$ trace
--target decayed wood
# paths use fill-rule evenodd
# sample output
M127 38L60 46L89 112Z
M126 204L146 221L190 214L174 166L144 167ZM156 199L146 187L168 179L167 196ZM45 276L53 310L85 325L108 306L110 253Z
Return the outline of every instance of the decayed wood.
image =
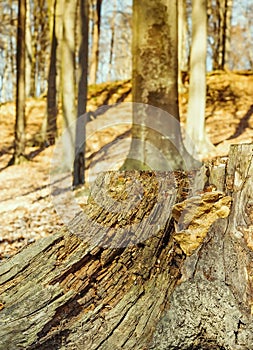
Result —
M229 217L217 220L210 229L202 245L190 256L185 260L181 270L182 274L181 283L174 289L170 302L170 308L166 310L157 326L152 345L149 349L227 349L232 350L237 349L244 350L252 349L253 339L253 291L252 287L253 265L253 178L252 145L236 145L231 148L227 166L215 166L210 169L210 177L220 189L223 187L227 195L232 197L232 204Z
M211 166L206 176L204 167L197 173L155 173L143 172L108 173L99 178L84 214L77 216L72 223L72 235L65 229L28 247L0 266L0 349L159 349L194 348L194 344L205 346L208 342L229 349L249 349L251 324L252 238L252 145L233 147L227 168ZM180 240L176 240L176 234L171 214L174 205L178 202L185 203L193 198L206 198L206 191L199 191L213 178L219 191L225 190L227 197L231 196L233 201L229 217L217 220L190 254L186 256ZM200 203L203 214L200 219L205 221L209 214ZM216 319L222 320L218 325L224 327L214 333ZM109 190L107 198L101 188ZM222 305L218 305L217 298L222 299ZM141 191L136 187L135 182L140 185ZM212 305L205 300L213 301L213 316Z

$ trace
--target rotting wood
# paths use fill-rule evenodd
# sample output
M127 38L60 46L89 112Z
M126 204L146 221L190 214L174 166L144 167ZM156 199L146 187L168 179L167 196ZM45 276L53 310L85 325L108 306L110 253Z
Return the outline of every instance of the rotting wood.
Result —
M176 338L181 340L180 349L194 348L195 344L204 347L208 343L230 349L250 349L252 329L251 313L252 297L252 259L253 253L251 248L252 208L252 145L242 145L233 147L224 173L210 166L208 178L204 167L197 173L155 173L144 172L108 173L100 177L87 206L85 216L81 215L75 218L72 224L72 235L65 229L26 248L0 266L0 349L102 349L176 349ZM215 221L199 246L187 258L174 237L175 232L171 212L173 206L195 196L209 183L210 178L215 179L220 189L223 180L225 194L232 197L233 201L229 217ZM229 328L224 327L216 333L212 331L218 316L206 315L206 325L202 318L206 299L215 300L216 292L222 301L232 302L232 310L226 303L218 309L216 303L214 309L221 319L228 319ZM186 315L188 324L192 312L194 322L200 320L199 329L197 323L193 324L194 335L186 326L178 326L178 321L184 322L184 304L189 311ZM138 181L143 194L137 206L125 202L129 195L135 204L139 192L134 193L134 181ZM113 201L109 202L106 197L102 200L101 186L106 189L106 183ZM125 207L125 214L119 211L111 216L113 206L118 206L121 200ZM167 318L174 330L171 337L172 328L168 327ZM102 233L98 231L98 227L106 228ZM197 296L195 287L200 292Z

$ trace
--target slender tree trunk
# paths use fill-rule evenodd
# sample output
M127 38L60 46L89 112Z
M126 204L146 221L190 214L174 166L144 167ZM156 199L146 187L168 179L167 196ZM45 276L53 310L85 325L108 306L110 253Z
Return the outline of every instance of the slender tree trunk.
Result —
M61 65L62 49L61 49L63 34L63 21L64 5L64 1L66 0L57 0L56 10L56 14L55 33L57 42L56 59L56 91L57 101L59 102L61 99Z
M86 117L85 119L87 96L87 85L88 63L88 41L89 9L88 0L80 0L79 5L79 20L78 22L80 26L80 37L78 41L79 48L78 63L78 95L77 118L76 130L75 149L74 171L73 176L73 186L75 187L85 182L85 145L86 147L85 138L85 131Z
M40 27L39 36L39 46L37 62L38 66L38 71L39 91L39 95L44 94L46 89L46 84L48 76L48 55L47 50L50 40L50 36L48 35L50 31L49 26L49 22L47 17L48 9L44 0L40 0L39 3L39 29Z
M222 69L223 65L223 62L225 54L224 52L225 46L224 48L225 40L225 31L224 33L225 28L225 24L226 8L225 3L226 5L226 0L219 0L219 6L218 11L219 15L218 17L219 21L218 34L218 69Z
M31 95L31 82L32 64L32 59L33 61L32 54L32 44L31 25L31 15L30 0L27 0L27 4L26 23L26 81L25 85L26 93L26 97L30 97Z
M115 22L116 12L117 0L114 0L114 8L113 15L111 19L110 29L111 31L110 51L109 62L108 72L108 76L107 80L110 81L112 76L113 60L114 49L115 39Z
M64 0L55 0L49 3L50 11L50 35L51 47L50 62L48 71L47 96L47 113L46 117L43 122L41 130L42 138L42 142L46 145L54 144L57 136L57 125L58 105L61 98L60 93L61 57L62 28L63 21Z
M75 60L75 32L76 14L77 0L65 0L63 18L63 34L61 51L62 55L61 68L62 96L63 119L65 128L64 150L65 156L64 160L67 167L73 169L75 146L75 125L77 112L76 109L76 100L75 102L76 93Z
M57 134L57 115L58 111L57 92L57 86L56 82L57 76L57 70L56 66L57 62L57 48L56 25L56 9L58 1L54 0L49 3L50 23L50 29L51 49L49 70L48 74L47 95L47 117L42 127L43 140L45 144L54 144Z
M101 16L101 12L102 0L91 0L92 8L93 25L92 30L92 48L90 64L89 81L90 84L96 84L97 75L99 60L99 46L100 32Z
M25 46L26 42L26 0L19 0L18 5L18 19L17 42L17 51L16 55L17 67L17 80L16 84L17 88L16 93L16 114L15 131L15 135L14 154L13 158L10 162L11 165L13 163L18 164L23 160L25 151L25 72L26 50Z
M225 70L229 69L229 63L231 47L231 28L232 22L231 24L232 19L233 1L234 0L226 0L226 12L225 31L224 35L225 37L224 41L225 41L224 47L225 45L224 52L224 58L223 63L224 61L223 67Z
M125 350L210 349L251 349L253 340L252 301L252 272L253 250L252 230L253 170L252 145L233 145L226 166L205 166L199 172L183 173L126 172L105 174L98 178L84 215L77 216L72 223L71 234L65 229L58 233L41 240L29 246L0 266L0 348L6 350L87 349L94 350L121 349ZM213 184L214 191L209 192L209 187L201 191L205 185ZM101 189L111 193L106 197L101 196ZM135 197L128 194L140 195L138 205ZM125 206L126 192L129 206Z
M4 47L5 55L5 63L2 76L1 96L1 102L4 102L8 100L8 82L10 74L10 72L12 77L11 64L11 56L10 58L11 53L9 49L9 47L7 43L5 43L5 49Z
M11 62L10 63L11 67L12 85L12 98L14 101L16 94L16 72L15 59L16 55L15 54L15 50L13 45L13 41L14 40L10 40L10 58ZM13 10L13 5L11 0L9 5L10 7L10 18L13 18L14 13ZM12 39L13 39L15 35L13 31L12 30L11 35Z
M193 0L192 19L192 38L190 62L190 76L189 97L186 130L187 137L190 139L187 141L192 143L190 144L186 143L190 153L192 145L197 146L197 152L202 155L204 155L212 149L210 141L208 141L205 131L205 118L206 96L206 65L207 43L207 31L206 0Z
M233 0L217 0L215 5L210 4L210 10L214 12L214 21L216 21L216 25L214 29L216 31L213 33L213 40L214 42L212 46L213 48L213 70L221 70L228 69L229 61L230 50L231 32L231 20L232 16Z
M37 67L38 53L39 33L39 17L40 13L39 8L39 1L37 0L34 3L33 24L32 42L33 44L32 51L33 51L32 56L32 60L31 81L31 97L36 97L38 79L37 81L38 76Z
M179 91L184 91L184 88L182 78L182 72L185 72L184 73L188 71L188 65L187 44L187 28L186 7L186 2L183 0L178 0L178 81Z

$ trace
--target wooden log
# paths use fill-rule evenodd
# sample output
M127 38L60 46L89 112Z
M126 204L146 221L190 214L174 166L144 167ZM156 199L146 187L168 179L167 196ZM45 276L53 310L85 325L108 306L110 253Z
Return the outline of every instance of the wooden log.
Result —
M107 173L99 178L83 215L77 216L72 223L70 234L66 228L54 235L33 243L0 266L0 349L104 349L188 349L197 346L230 349L250 349L252 342L252 322L251 318L252 288L252 145L241 145L232 147L228 163L221 166L204 167L198 172L185 173L181 172L167 173L138 172ZM215 180L217 188L209 192L209 179ZM233 201L230 210L230 196ZM198 232L198 221L201 227Z

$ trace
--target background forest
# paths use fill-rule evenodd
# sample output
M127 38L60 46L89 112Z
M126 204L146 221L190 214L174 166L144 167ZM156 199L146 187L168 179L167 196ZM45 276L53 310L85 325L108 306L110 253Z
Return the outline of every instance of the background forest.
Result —
M1 1L0 14L0 122L1 126L0 157L1 162L0 177L1 198L0 207L1 216L0 259L7 258L22 246L40 237L50 234L63 224L50 201L49 179L48 175L54 144L63 129L74 121L86 111L90 112L86 129L91 130L98 130L103 121L111 118L109 109L101 107L124 101L134 101L132 94L132 41L133 21L131 1L108 0L72 1L57 0L13 1ZM207 35L206 63L205 130L214 147L202 157L213 159L219 157L226 157L230 144L235 143L252 141L253 110L252 105L253 83L253 3L249 0L238 1L226 0L207 0L206 5ZM179 0L177 4L178 8L178 83L180 118L181 124L185 126L189 113L188 102L189 98L193 20L192 1ZM86 176L94 164L101 163L100 169L103 169L103 163L115 157L115 141L123 137L130 139L130 127L121 125L97 132L87 142L85 152L85 161L82 165L86 170ZM82 189L75 192L81 206L86 199ZM107 152L99 150L109 144ZM82 183L83 179L79 177L76 184ZM121 147L121 143L116 143L117 150Z
M101 1L90 1L89 26L89 71L88 80L89 84L100 83L107 81L123 80L131 78L131 48L132 4L130 0L120 1L99 0ZM208 71L224 68L224 50L227 50L226 66L230 70L252 70L253 63L252 50L252 38L253 34L252 21L253 4L250 0L232 1L208 0L208 48L207 67ZM50 57L52 48L52 28L55 15L62 16L60 1L41 1L27 1L26 18L26 97L38 97L47 92ZM1 1L0 16L1 21L0 36L0 53L1 57L0 74L0 103L15 99L16 73L17 28L18 12L18 1L11 1ZM189 61L191 28L191 1L182 1L184 13L184 26L183 30L184 40L184 46L182 70L187 71L187 65ZM224 35L227 41L227 48L224 47ZM58 8L58 15L54 12Z

